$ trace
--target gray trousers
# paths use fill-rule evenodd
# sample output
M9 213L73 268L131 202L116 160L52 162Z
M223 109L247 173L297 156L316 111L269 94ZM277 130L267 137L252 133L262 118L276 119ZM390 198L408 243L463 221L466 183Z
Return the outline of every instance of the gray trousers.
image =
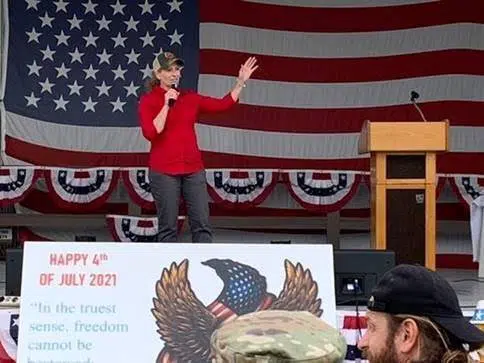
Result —
M177 220L179 209L179 202L181 194L186 203L188 217L192 238L192 242L199 243L212 243L212 234L209 222L209 209L205 170L193 174L172 176L150 170L149 175L151 191L156 205L159 228L158 239L159 242L177 242Z

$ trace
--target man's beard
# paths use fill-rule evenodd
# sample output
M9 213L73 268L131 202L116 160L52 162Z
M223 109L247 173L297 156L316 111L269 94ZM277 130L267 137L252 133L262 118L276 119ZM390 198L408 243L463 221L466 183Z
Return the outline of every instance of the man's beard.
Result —
M393 340L393 336L387 339L385 346L381 351L375 354L367 350L363 352L364 359L366 359L371 363L399 363L396 350L395 348L395 344Z

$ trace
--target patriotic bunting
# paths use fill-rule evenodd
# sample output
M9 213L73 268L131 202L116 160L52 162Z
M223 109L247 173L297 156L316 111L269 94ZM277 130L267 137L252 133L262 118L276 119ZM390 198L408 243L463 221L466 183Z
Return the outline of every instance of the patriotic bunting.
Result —
M301 207L312 212L325 213L340 210L353 198L361 182L370 187L368 173L328 172L307 171L303 170L290 172L264 171L242 171L210 169L206 171L207 179L207 189L213 204L225 208L244 210L261 205L270 196L278 182L285 184L290 195ZM151 192L147 168L134 168L121 171L110 168L77 169L57 168L4 167L0 169L0 207L5 207L22 201L31 190L37 180L44 178L49 196L58 207L71 212L89 212L104 207L117 186L120 177L131 200L142 208L145 213L155 213L156 209ZM438 176L436 192L437 199L448 181L451 187L462 202L468 205L484 191L484 179L477 176ZM182 199L180 213L184 214L184 204Z
M242 172L217 170L207 172L207 177L208 191L214 202L223 204L228 207L252 207L260 204L269 196L276 184L279 177L279 173L268 171L246 171Z
M111 169L79 169L53 168L45 171L45 177L48 189L57 204L64 209L77 209L81 208L86 211L97 209L105 203L116 185L119 176L119 172Z
M0 207L6 207L15 203L23 199L30 191L33 185L39 176L39 172L32 168L12 167L0 167Z
M456 176L448 178L451 186L458 197L462 202L471 205L472 201L477 198L481 195L484 195L484 178L480 178L476 176Z
M106 218L108 226L114 240L118 242L156 242L158 230L158 221L156 217L147 217L147 218L127 216L113 215L107 215ZM183 227L184 217L179 217L178 222L178 232Z
M145 209L151 210L155 210L154 200L151 191L149 179L148 174L148 168L137 168L122 172L122 175L127 191L133 201L141 207Z
M361 176L357 174L345 173L318 173L312 172L298 171L296 172L290 172L286 174L287 185L290 192L297 201L305 208L319 212L332 212L341 209L354 195L361 180Z

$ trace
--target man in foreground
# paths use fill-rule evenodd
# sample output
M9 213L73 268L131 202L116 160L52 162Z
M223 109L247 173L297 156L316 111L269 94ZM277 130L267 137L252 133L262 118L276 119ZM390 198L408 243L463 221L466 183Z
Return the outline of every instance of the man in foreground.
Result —
M476 350L484 344L484 333L468 322L461 312L456 294L448 282L438 274L422 266L404 265L399 265L386 273L373 291L368 303L367 324L367 331L358 344L359 349L363 351L370 363L378 363L423 362L427 363L440 362L452 363L469 362L469 351Z

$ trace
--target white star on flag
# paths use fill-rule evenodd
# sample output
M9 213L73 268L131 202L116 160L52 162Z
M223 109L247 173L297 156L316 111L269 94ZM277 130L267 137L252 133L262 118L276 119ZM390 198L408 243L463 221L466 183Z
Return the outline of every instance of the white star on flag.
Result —
M98 31L99 30L106 29L108 31L110 30L109 25L111 22L111 20L107 20L104 14L101 19L102 20L96 20L96 21L99 25Z
M91 12L94 14L96 14L95 8L99 5L97 4L92 3L92 0L88 0L88 2L83 4L82 4L85 8L85 13L86 15Z
M55 110L62 109L65 111L66 111L66 107L65 107L69 101L68 100L64 100L62 95L59 95L61 96L57 99L54 99L54 101L56 105Z
M27 34L29 39L28 40L29 44L31 42L35 42L39 43L39 37L41 34L36 31L33 27L31 31L26 33Z
M174 11L176 11L181 12L181 8L180 8L183 3L183 1L172 0L171 2L167 2L167 3L170 7L170 13Z
M127 103L125 102L121 102L119 97L118 96L115 102L110 102L113 106L113 112L118 111L122 112L123 111L122 107Z
M76 94L80 96L80 91L84 86L78 84L77 80L76 79L73 83L68 85L69 89L70 87L70 91L69 95L71 95Z
M177 44L182 45L181 42L181 38L182 38L184 34L178 34L178 32L176 28L173 33L174 34L168 35L171 40L170 45Z
M52 27L52 22L54 19L54 17L49 17L47 12L45 12L44 16L39 18L42 22L41 27L45 27L45 26L53 28Z
M84 19L78 19L75 13L72 18L67 20L70 24L70 30L77 29L82 30L80 25L83 20Z
M89 96L88 100L82 102L85 106L84 112L89 111L95 112L95 105L99 102L93 102L91 96Z
M31 92L30 96L26 96L24 97L28 100L27 106L33 105L31 106L37 107L37 102L41 99L36 97L35 96L33 92Z
M48 92L52 94L52 88L54 85L54 83L51 83L47 77L44 82L39 82L40 86L41 84L42 90L41 88L41 93Z

